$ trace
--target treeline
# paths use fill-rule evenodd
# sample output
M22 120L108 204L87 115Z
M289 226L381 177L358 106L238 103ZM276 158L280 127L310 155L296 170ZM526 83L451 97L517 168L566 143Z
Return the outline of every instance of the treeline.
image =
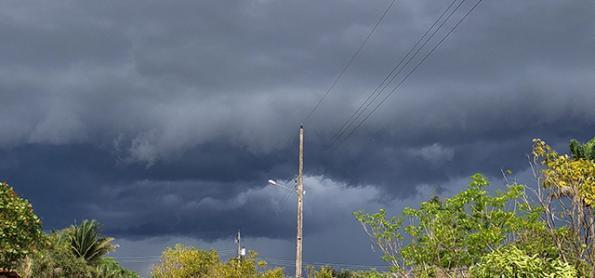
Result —
M584 144L574 140L570 142L569 154L561 154L539 139L534 140L530 168L535 179L534 184L524 185L516 182L509 171L502 172L507 187L496 193L484 176L475 173L465 190L447 199L436 197L420 204L418 208L407 208L393 217L385 209L375 213L355 212L354 215L391 268L390 272L337 270L330 267L307 267L307 277L320 278L448 277L595 277L595 217L593 207L595 200L595 138ZM7 183L0 183L0 273L17 273L22 277L65 277L124 278L139 277L138 274L124 268L109 254L116 249L113 238L101 235L98 222L87 220L64 229L48 233L43 232L41 222L34 212L29 202L19 197ZM216 251L177 245L163 251L159 262L152 267L150 276L157 278L173 277L272 278L285 277L284 268L271 268L252 251L240 259L223 260Z

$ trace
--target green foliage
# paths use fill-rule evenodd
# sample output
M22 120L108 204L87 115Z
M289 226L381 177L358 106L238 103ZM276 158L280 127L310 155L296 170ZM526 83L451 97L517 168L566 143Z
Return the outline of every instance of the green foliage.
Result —
M267 263L263 261L257 261L257 254L253 252L250 253L239 261L235 258L223 263L215 250L204 250L188 247L179 244L171 248L167 248L162 254L160 262L153 267L151 277L158 278L191 278L211 277L232 278L280 278L284 277L283 269L277 268L264 271L259 271L259 269L264 269Z
M378 213L373 214L369 214L359 211L354 213L355 218L361 223L364 230L371 238L374 243L383 253L383 260L391 263L393 272L401 272L404 270L404 266L402 262L403 258L398 250L402 247L403 238L402 231L403 218L392 217L387 218L385 209L380 209Z
M215 250L202 250L195 248L186 247L180 244L179 244L172 248L167 248L162 254L159 264L155 265L152 271L152 277L157 278L161 278L174 277L178 278L195 277L208 277L209 274L214 266L220 263L219 258Z
M76 256L82 258L90 264L95 264L101 257L116 249L112 242L114 239L110 237L102 237L99 233L99 226L97 222L93 220L84 220L81 224L72 228L72 232L69 234L73 251Z
M535 233L546 229L540 218L540 211L518 202L524 195L524 188L520 185L509 186L506 191L491 196L486 189L489 184L486 178L479 174L472 175L467 189L443 201L437 198L422 203L418 209L406 208L400 217L387 218L384 209L374 214L366 214L358 211L354 215L371 237L373 242L383 251L383 259L393 264L393 271L403 275L411 271L420 277L432 277L438 275L452 276L465 271L471 266L477 263L486 255L514 240L534 249L539 253L555 253L555 250L548 250L547 236L542 240L530 239Z
M336 277L335 274L335 270L331 267L327 266L323 266L317 270L313 267L308 267L307 269L308 277L317 278L332 278Z
M574 139L571 140L569 146L570 151L572 155L573 159L577 160L580 159L591 160L595 160L595 138L593 138L587 142L583 144L582 144L578 141Z
M467 267L477 262L481 256L501 246L509 235L519 230L525 219L521 218L515 211L505 209L505 204L510 204L522 194L522 188L518 186L509 187L507 191L492 197L488 195L485 189L489 183L482 175L474 175L468 189L443 202L435 199L422 203L420 209L408 209L404 211L405 215L415 220L405 229L413 240L401 251L407 265L428 266L449 269Z
M0 268L5 268L10 269L15 267L19 261L32 252L35 248L36 243L38 243L42 237L41 222L39 218L34 214L32 207L28 201L20 198L8 184L0 181Z
M558 153L550 146L540 139L533 139L533 168L537 169L536 176L540 187L538 198L540 204L544 210L544 215L555 244L563 260L573 264L581 276L595 275L595 225L595 215L592 207L595 202L595 162L593 158L595 143L595 137L583 145L574 139L570 143L570 151L573 157Z
M67 229L62 231L53 233L44 237L44 247L31 254L26 264L21 265L21 269L20 273L25 277L72 277L76 278L91 277L92 267L88 266L85 260L76 256L72 251L71 246L69 232Z
M70 227L44 236L39 248L28 256L21 264L18 269L22 277L28 278L45 277L52 278L57 277L90 278L134 278L139 277L136 273L123 269L113 258L101 256L97 257L91 262L86 261L84 257L79 255L75 252L72 244L75 231L75 227Z
M323 266L317 269L313 266L307 266L307 277L320 278L388 278L393 276L388 273L383 273L373 270L358 271L344 270L339 271L330 266Z
M388 273L379 272L374 270L369 270L367 271L357 271L349 272L349 276L345 276L342 278L385 278L394 277ZM339 278L341 277L336 277Z
M590 159L591 155L592 145L595 145L595 138L585 145L581 145L575 142L571 143L571 151L575 157L571 158L567 155L561 155L543 141L538 139L534 139L533 152L535 163L543 167L541 171L543 181L541 182L546 189L556 189L558 194L555 197L567 196L580 198L580 202L584 202L586 206L591 206L595 201L595 160Z
M111 257L102 257L96 267L94 274L94 278L136 278L141 277L137 274L121 267L115 259Z
M535 255L530 255L514 246L497 250L482 257L479 263L471 267L471 273L473 277L481 278L502 277L544 277L569 278L578 277L577 271L570 265L558 259L545 259Z

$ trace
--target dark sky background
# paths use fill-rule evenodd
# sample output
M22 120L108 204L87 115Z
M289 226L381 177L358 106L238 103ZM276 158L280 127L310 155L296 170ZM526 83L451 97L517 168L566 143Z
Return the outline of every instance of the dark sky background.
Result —
M181 242L205 248L219 248L225 256L231 254L233 234L241 228L247 247L255 249L274 264L287 265L294 258L295 200L289 193L266 187L266 179L292 180L297 171L297 128L362 42L390 1L384 0L283 1L279 0L191 1L9 1L0 2L0 178L10 183L20 195L30 200L47 230L65 227L86 218L99 219L106 234L116 236L121 247L114 255L125 265L145 274L165 246ZM436 194L447 196L461 189L470 174L481 171L499 185L499 169L511 169L520 176L526 176L531 139L538 137L563 150L570 137L585 141L595 134L595 2L588 0L485 0L372 117L345 142L329 149L333 134L448 5L450 1L400 0L395 4L359 56L314 114L306 121L304 259L308 263L333 263L348 267L383 265L351 214L354 210L387 207L394 213ZM468 0L461 8L469 9L475 1Z

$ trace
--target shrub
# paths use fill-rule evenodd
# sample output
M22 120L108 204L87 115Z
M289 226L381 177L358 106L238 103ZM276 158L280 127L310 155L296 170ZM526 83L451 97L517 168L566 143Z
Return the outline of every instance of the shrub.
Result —
M545 277L568 278L578 277L576 269L572 266L557 259L545 259L535 255L530 256L515 246L510 246L495 251L482 257L479 263L471 267L471 274L475 277L481 278L500 277Z

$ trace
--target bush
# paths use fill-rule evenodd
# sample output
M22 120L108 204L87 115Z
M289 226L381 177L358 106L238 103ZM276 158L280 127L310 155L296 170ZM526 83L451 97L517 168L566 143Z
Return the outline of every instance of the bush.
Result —
M541 258L536 255L530 256L515 246L510 246L493 252L482 257L479 263L471 267L471 274L475 277L481 278L498 277L548 277L567 278L578 277L576 269L572 266L557 259L547 259Z

